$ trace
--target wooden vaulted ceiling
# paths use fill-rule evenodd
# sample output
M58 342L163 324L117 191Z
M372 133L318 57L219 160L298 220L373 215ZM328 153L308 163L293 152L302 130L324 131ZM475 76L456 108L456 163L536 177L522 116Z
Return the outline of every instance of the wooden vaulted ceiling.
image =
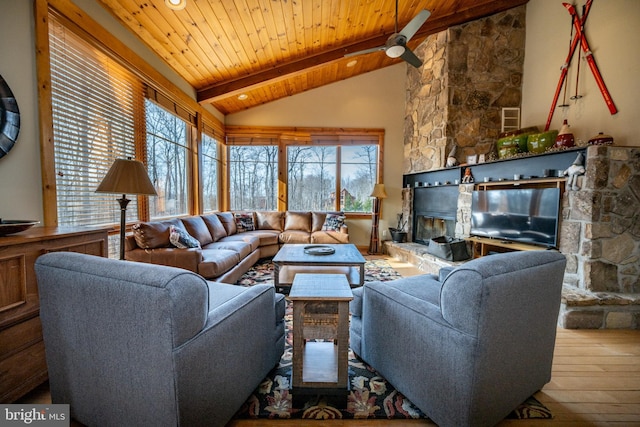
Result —
M391 59L382 51L346 58L344 54L384 45L389 35L394 34L396 1L392 0L188 0L185 9L176 11L169 9L163 0L97 0L197 90L198 102L209 103L226 115L401 62L401 58ZM432 14L408 44L412 50L428 36L448 28L524 4L529 0L399 0L398 30L402 29L421 9L428 9ZM355 66L346 67L352 59L357 59ZM239 94L246 94L246 100L237 99Z

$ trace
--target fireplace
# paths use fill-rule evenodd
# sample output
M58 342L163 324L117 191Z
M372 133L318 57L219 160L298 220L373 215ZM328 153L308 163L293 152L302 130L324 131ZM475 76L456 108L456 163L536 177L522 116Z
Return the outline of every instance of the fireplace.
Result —
M459 190L458 185L440 185L442 186L423 187L414 189L413 206L413 242L428 245L430 239L441 236L455 236L456 216Z
M455 218L447 217L449 218L430 216L430 213L416 213L414 221L415 227L414 238L414 242L424 244L428 244L430 239L441 236L454 236L456 223Z

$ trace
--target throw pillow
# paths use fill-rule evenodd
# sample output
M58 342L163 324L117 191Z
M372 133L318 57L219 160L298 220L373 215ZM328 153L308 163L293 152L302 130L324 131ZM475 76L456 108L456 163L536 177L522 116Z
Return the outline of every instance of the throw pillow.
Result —
M170 230L170 241L175 247L183 249L186 248L200 248L200 242L189 234L188 232L178 227L171 225Z
M322 228L323 231L340 231L340 230L344 224L345 216L337 214L327 214Z
M254 219L252 213L235 213L235 220L238 233L255 230Z

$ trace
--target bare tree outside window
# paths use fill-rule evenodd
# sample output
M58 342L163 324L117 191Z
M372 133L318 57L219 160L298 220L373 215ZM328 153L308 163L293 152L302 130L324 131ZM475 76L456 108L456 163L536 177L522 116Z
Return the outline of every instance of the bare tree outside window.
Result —
M150 218L158 218L188 214L187 149L187 124L181 119L149 100L145 100L146 118L148 172L159 196L150 198Z
M336 156L337 147L333 146L289 146L288 151L288 209L294 210L335 211Z
M219 158L218 141L209 135L203 134L202 137L201 156L202 160L202 178L203 200L203 212L211 212L219 209L218 198L218 166Z
M340 209L346 212L371 212L372 208L372 201L370 195L377 180L377 175L378 145L350 145L342 147L341 158L341 198Z
M229 154L230 210L277 210L277 185L278 147L270 144L265 146L228 146Z

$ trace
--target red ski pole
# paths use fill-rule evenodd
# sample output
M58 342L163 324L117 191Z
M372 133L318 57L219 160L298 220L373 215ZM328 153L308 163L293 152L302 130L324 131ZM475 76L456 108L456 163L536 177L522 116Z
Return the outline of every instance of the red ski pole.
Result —
M553 117L558 99L568 72L569 65L574 55L575 50L581 38L577 36L572 40L568 54L564 64L561 68L561 72L560 79L558 83L546 124L544 130L548 131ZM579 25L584 26L591 7L592 0L588 0L585 6L585 10L581 19L579 19L580 23ZM576 25L577 16L572 16L572 22Z
M576 19L578 15L573 5L564 2L563 5L570 13L574 22L574 27L576 30L576 35L580 40L582 49L585 53L586 60L595 78L597 84L602 94L610 112L612 115L617 113L618 111L605 84L591 51L582 27L577 23Z

